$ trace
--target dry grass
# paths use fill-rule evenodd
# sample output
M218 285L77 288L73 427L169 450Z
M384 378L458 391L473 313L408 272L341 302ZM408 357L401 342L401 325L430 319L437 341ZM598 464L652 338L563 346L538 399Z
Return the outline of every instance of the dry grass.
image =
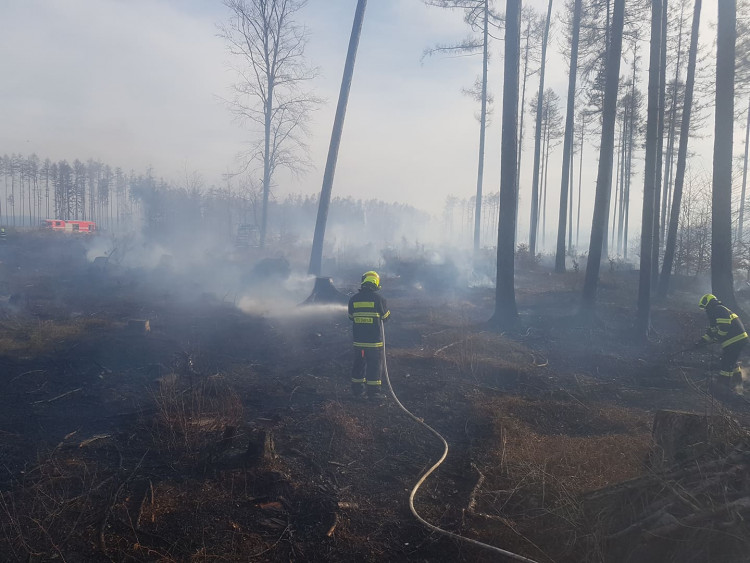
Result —
M532 369L537 359L528 349L500 334L488 331L477 332L475 328L465 324L457 328L447 329L429 336L427 343L435 356L453 364L461 375L476 382L490 380L499 372L504 372L508 370L522 371L526 368Z
M481 407L482 415L491 419L500 443L493 455L500 460L500 468L509 475L518 467L524 475L533 467L543 468L544 472L556 478L569 491L576 494L628 479L640 474L651 445L650 427L645 413L614 407L599 408L590 410L578 403L566 403L558 401L530 401L515 396L487 399Z
M491 421L496 446L487 449L479 466L483 478L475 493L477 512L502 520L522 535L537 535L539 529L544 529L545 545L554 546L557 553L566 553L572 557L581 547L580 538L591 534L585 523L581 498L582 493L635 477L643 473L643 465L651 446L651 437L645 414L620 408L603 408L590 412L580 404L555 401L531 401L516 397L487 397L479 404L477 416Z
M360 419L345 411L341 403L334 401L328 401L322 407L320 419L342 434L347 440L355 441L372 440L372 435L371 430L363 426Z
M70 449L71 444L64 441L51 452L39 456L38 463L26 471L13 490L0 494L0 549L3 560L44 560L65 559L62 553L74 551L85 554L90 548L90 542L81 542L81 537L90 536L102 514L102 508L117 485L114 474L109 470L79 454L79 448Z
M242 421L243 407L240 398L222 376L216 375L206 378L202 378L194 384L187 378L182 378L173 373L159 379L159 386L153 393L153 400L157 410L156 415L147 424L154 444L158 450L173 453L183 460L196 459L198 455L217 443L226 429L230 427L238 428Z
M0 324L0 354L39 354L52 351L64 343L81 338L85 333L101 329L110 325L106 321L94 318L82 318L64 322L49 320L33 320L19 319L7 320Z

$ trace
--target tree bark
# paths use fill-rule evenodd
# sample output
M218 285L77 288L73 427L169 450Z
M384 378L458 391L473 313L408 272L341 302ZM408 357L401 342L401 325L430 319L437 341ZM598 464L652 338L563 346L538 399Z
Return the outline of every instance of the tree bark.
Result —
M479 151L477 181L474 224L474 252L476 256L480 248L480 236L482 201L483 175L485 145L487 94L488 58L488 50L489 0L484 0L483 44L483 61L482 82Z
M660 222L660 203L664 192L662 188L663 182L662 170L664 139L664 119L665 115L664 108L665 102L667 34L668 6L668 0L662 0L662 12L660 42L659 86L658 101L658 120L657 127L654 196L652 243L652 266L650 272L652 289L656 288L658 277L659 256L661 247L660 238L661 231Z
M506 0L506 15L504 69L503 116L502 127L501 156L500 211L498 226L497 261L495 311L490 323L499 328L509 328L517 325L518 315L515 297L514 279L515 231L515 204L517 199L516 176L518 98L521 0Z
M323 244L333 182L350 89L367 0L358 0L356 8L343 76L326 164L319 203L310 261L309 274L317 276L321 276Z
M651 29L646 142L644 180L644 189L642 211L640 268L638 300L636 324L635 328L637 336L646 339L650 326L650 311L651 299L653 238L655 234L656 185L658 174L657 167L658 161L659 141L658 137L661 66L662 33L663 29L662 23L664 15L662 11L662 0L652 0L652 16Z
M521 93L520 108L520 120L518 136L517 168L516 177L516 191L520 194L520 175L522 154L523 134L524 130L525 102L526 85L528 76L528 62L529 56L531 29L532 23L530 20L527 26L527 31L525 39L524 58L524 62L523 66L524 70ZM517 236L518 197L516 203L516 238Z
M624 0L615 0L613 12L610 44L607 50L605 88L603 104L600 150L592 226L590 238L589 253L585 275L582 298L582 313L587 314L593 313L595 306L603 243L606 232L606 221L611 192L616 112L623 30L624 24Z
M573 26L571 44L571 52L565 130L564 135L562 179L561 186L556 255L555 270L559 273L564 273L566 269L565 264L566 247L565 242L565 237L567 225L566 216L570 184L570 170L572 158L572 151L574 127L575 92L576 86L579 36L582 7L582 0L575 0L573 18Z
M671 271L673 266L685 173L694 88L700 18L702 0L695 0L686 83L686 87L677 159L674 188L663 263L657 293L658 298L663 299L667 296Z
M718 4L715 124L713 164L711 264L711 277L713 293L732 309L736 307L733 284L731 233L731 209L732 161L734 110L735 47L736 39L736 0L722 0Z
M536 255L536 243L538 226L540 169L542 134L542 107L544 96L544 87L546 60L546 54L550 23L551 22L552 0L548 1L548 10L542 44L542 49L540 73L540 78L537 101L537 106L534 161L532 187L531 215L530 222L529 249L531 256Z
M747 181L748 161L748 147L750 139L750 104L749 102L746 126L745 145L744 149L743 170L742 183L737 230L737 241L742 244L743 241L744 213Z

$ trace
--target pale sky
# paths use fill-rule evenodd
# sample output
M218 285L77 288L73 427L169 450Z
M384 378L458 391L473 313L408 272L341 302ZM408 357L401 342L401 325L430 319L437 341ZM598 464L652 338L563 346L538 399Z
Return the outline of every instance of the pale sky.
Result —
M0 19L0 154L18 153L56 160L95 159L142 174L151 165L155 175L180 184L187 173L199 172L207 185L222 183L221 174L237 168L235 157L251 134L234 123L221 98L230 98L235 75L217 25L229 16L220 0L0 0L2 12ZM459 13L426 6L419 0L369 0L365 16L333 191L337 195L397 201L440 215L447 195L468 198L475 194L478 139L478 104L462 93L481 72L481 57L434 57L420 61L424 48L461 39L469 33ZM356 0L311 0L298 19L309 28L308 61L321 72L312 87L328 103L313 114L310 158L316 168L301 178L279 173L275 195L319 193ZM500 113L502 98L502 41L494 41L489 83L495 98L495 114L487 135L484 193L499 190ZM555 39L550 43L548 85L560 95L563 113L567 87L566 68ZM586 207L592 201L597 156L592 153L585 163ZM559 199L559 148L551 163L550 198ZM529 172L523 171L520 220L525 223L527 218ZM631 209L631 226L640 223L639 189ZM704 5L704 31L715 18L715 6ZM531 168L533 142L525 144L524 169ZM526 114L526 140L531 138L532 119ZM544 0L527 2L544 9Z

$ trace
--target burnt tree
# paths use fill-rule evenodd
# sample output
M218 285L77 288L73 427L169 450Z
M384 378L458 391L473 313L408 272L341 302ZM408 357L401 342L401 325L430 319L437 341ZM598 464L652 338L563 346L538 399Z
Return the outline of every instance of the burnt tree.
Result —
M499 328L514 327L518 321L518 312L515 298L514 275L516 204L517 197L516 180L516 169L518 98L520 47L520 30L521 0L506 0L504 80L501 158L500 213L498 224L497 264L495 306L495 311L490 323Z
M611 29L605 68L605 78L600 149L593 217L589 248L589 256L586 267L582 298L582 314L592 314L595 308L599 274L604 241L606 234L607 217L611 192L615 127L624 20L624 8L625 0L614 0Z

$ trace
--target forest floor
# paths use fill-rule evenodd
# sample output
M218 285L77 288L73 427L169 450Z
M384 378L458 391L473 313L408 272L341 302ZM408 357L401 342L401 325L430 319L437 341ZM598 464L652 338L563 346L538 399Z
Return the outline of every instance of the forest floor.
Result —
M202 291L174 272L129 270L87 262L81 240L33 237L10 239L0 251L0 554L1 561L498 561L496 554L426 530L412 515L407 499L417 479L443 455L441 442L405 414L391 397L374 403L350 397L351 329L344 306L276 307L280 299L261 288L251 301ZM386 326L388 375L394 391L405 407L444 436L450 449L446 460L416 493L415 508L425 520L444 529L542 562L625 561L631 556L608 552L606 523L587 512L586 498L598 491L652 474L652 425L656 411L670 409L726 418L745 428L750 422L750 403L739 394L715 395L706 378L718 358L709 351L682 352L703 333L706 315L695 306L705 287L687 279L667 302L654 305L652 338L646 344L631 337L637 293L637 271L602 272L595 324L582 324L577 314L583 271L557 275L540 268L517 272L516 295L523 331L501 335L486 326L494 306L494 289L450 289L384 270L383 291L393 316ZM749 537L717 531L719 543L747 554ZM686 561L683 541L659 561ZM354 268L334 279L358 281ZM353 291L356 285L339 282L341 291Z

